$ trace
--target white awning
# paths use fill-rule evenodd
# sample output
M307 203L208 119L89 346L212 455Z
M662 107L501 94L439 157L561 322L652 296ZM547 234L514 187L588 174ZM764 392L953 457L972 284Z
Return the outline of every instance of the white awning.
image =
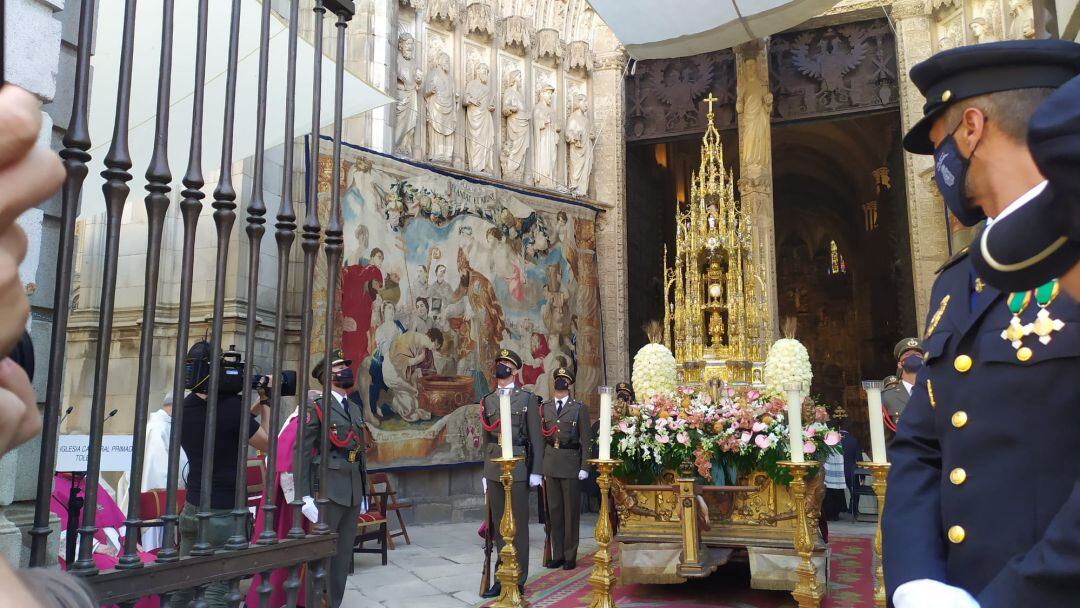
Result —
M84 190L83 215L104 209L100 191L102 163L111 143L115 113L124 8L124 0L103 0L99 1L89 116L92 147L87 186ZM132 162L132 197L145 197L145 171L153 150L161 37L162 2L139 2L137 14L131 95L129 139ZM197 14L198 1L187 0L175 3L173 60L168 152L174 190L178 189L187 166L191 134ZM221 161L231 0L209 0L202 162L204 176L216 175ZM260 25L262 5L258 0L242 0L233 156L238 161L254 155L255 148ZM282 144L284 131L288 38L288 25L273 12L271 19L267 97L266 150ZM298 40L295 109L295 133L297 137L310 133L311 125L314 48L302 39ZM390 98L345 70L343 114L346 118L391 102ZM333 124L335 37L325 39L322 74L321 127ZM280 188L280 184L267 184L267 188Z
M632 57L639 60L688 56L727 48L788 29L824 12L838 4L838 0L671 0L660 4L652 0L588 0L591 6L610 28Z

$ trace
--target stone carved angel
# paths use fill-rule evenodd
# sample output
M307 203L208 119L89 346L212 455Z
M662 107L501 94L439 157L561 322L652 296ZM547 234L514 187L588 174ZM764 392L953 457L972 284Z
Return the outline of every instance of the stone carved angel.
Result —
M428 72L423 85L423 94L425 101L427 129L427 149L429 161L442 163L453 163L454 135L457 125L457 109L455 84L450 73L450 56L444 52L438 55L436 65Z
M586 96L580 92L573 96L572 111L567 121L566 126L565 138L568 144L568 162L569 166L568 183L571 193L577 196L587 196L589 187L594 156L593 152L596 134L593 130L591 121L588 116L588 101Z
M555 186L559 134L561 130L553 104L554 87L549 83L544 83L540 87L536 104L533 111L534 141L534 168L533 183L539 187L551 188Z
M487 64L482 62L475 65L473 77L466 86L463 103L466 109L467 140L466 145L468 170L479 173L492 174L494 170L494 151L495 139L493 113L495 109L493 92L489 82L490 70Z
M503 179L520 182L524 181L525 158L530 142L530 130L531 116L521 92L521 83L522 75L520 70L512 70L505 78L503 87L502 110L505 132L500 159Z
M420 70L413 67L414 45L414 39L412 35L406 32L401 34L398 39L398 48L396 84L396 96L394 132L394 147L395 153L407 156L412 156L413 141L417 120L417 92L422 76Z

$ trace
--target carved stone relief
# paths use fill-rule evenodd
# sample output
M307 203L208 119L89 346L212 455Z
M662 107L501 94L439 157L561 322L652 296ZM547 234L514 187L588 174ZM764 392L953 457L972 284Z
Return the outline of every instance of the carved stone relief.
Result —
M866 109L896 106L898 98L895 40L887 21L879 19L814 30L772 36L770 47L770 80L774 97L773 120L784 120Z
M704 131L707 116L699 101L711 93L719 99L715 106L717 127L723 129L735 127L735 89L734 54L730 49L683 58L641 61L635 64L634 74L626 80L627 114L627 137L630 141Z
M535 35L534 45L535 58L543 60L549 60L556 63L560 61L563 55L563 47L560 37L560 31L553 28L545 28L537 31Z
M502 31L503 47L508 50L515 50L520 52L524 52L530 48L532 36L530 21L525 16L519 15L509 15L502 20Z
M406 32L399 35L395 91L396 95L394 133L394 153L411 157L413 153L413 142L418 113L417 91L422 79L422 73L414 64L415 41L412 35Z
M458 0L426 0L426 16L429 22L443 22L451 25L457 22L458 18L459 8Z
M566 67L570 70L581 70L587 72L592 70L592 55L588 41L579 40L568 43L566 51Z
M1009 18L1009 24L1008 37L1015 40L1024 39L1034 39L1036 33L1033 7L1031 0L1008 0Z
M473 0L467 4L464 22L466 33L478 35L483 37L492 38L495 34L495 9L490 0Z

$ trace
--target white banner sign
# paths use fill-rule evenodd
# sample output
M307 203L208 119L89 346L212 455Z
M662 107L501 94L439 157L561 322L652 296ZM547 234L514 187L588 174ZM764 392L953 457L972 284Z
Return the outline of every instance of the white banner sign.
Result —
M89 435L72 435L59 435L56 471L61 472L86 472L88 464L89 444ZM129 471L131 463L133 435L106 435L102 437L101 460L100 470L104 472Z

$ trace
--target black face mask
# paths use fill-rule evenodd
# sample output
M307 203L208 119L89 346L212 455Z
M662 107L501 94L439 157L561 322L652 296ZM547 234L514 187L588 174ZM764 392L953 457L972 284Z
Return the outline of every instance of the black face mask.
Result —
M349 367L333 374L333 384L338 387L344 389L348 389L354 386L355 382L355 378L353 372Z
M569 389L569 381L564 378L559 378L554 381L554 386L556 390L564 391Z
M923 357L916 355L912 355L903 359L901 362L902 369L906 372L911 373L917 372L923 365Z
M510 367L503 363L497 363L495 371L495 377L499 379L504 379L508 378L512 375L512 371Z

